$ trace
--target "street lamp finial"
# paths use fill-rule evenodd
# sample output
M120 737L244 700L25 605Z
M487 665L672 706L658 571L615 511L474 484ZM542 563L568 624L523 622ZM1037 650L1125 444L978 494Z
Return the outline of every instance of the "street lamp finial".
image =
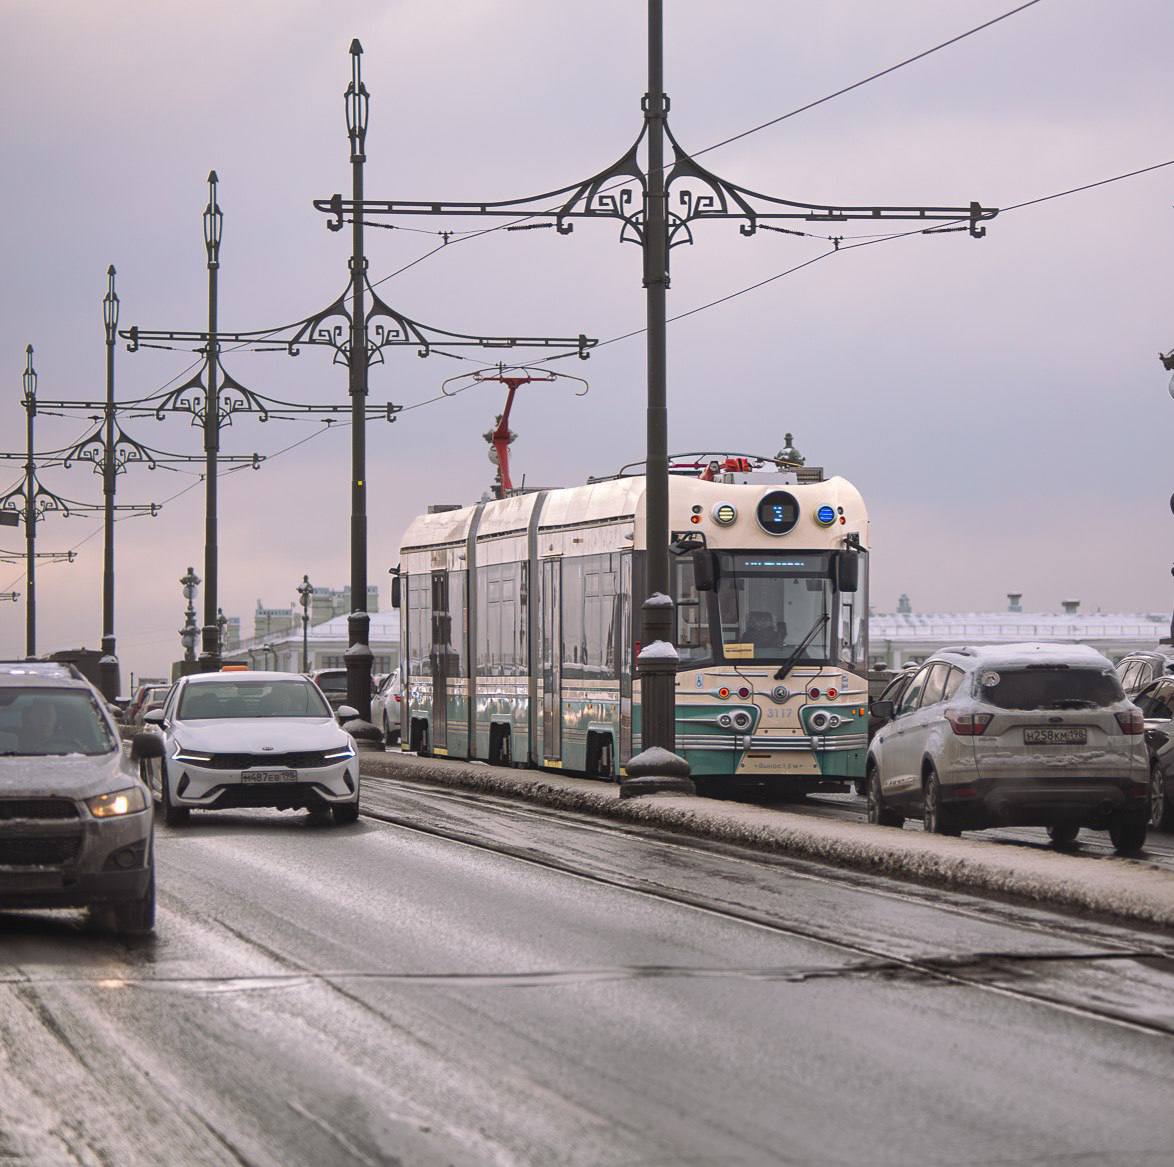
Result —
M363 51L361 44L357 37L352 40L350 47L350 53L355 56L361 55Z

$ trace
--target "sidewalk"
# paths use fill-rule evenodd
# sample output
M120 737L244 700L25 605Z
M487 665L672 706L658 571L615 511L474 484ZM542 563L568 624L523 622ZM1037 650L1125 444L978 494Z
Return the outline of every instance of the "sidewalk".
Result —
M360 774L457 787L691 835L944 887L997 893L1038 903L1153 924L1174 927L1174 874L1148 867L1143 861L1097 859L983 842L980 837L953 838L795 814L773 808L710 799L657 795L620 801L616 784L531 770L511 769L403 754L363 752Z

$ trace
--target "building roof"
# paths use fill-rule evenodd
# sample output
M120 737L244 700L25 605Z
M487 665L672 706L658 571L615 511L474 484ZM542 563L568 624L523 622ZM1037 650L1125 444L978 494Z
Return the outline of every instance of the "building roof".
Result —
M369 644L399 643L399 611L393 610L369 613ZM307 634L307 640L310 645L348 643L347 615L340 615L316 625L310 625ZM238 653L267 644L274 646L294 642L300 645L302 640L302 630L300 620L286 629L263 636L242 640Z
M1156 642L1167 634L1170 616L1153 614L1063 613L1037 613L1004 611L971 613L888 613L871 615L869 619L869 636L872 641L893 640L919 640L959 643L975 643L1041 641L1081 641L1101 639L1126 639Z

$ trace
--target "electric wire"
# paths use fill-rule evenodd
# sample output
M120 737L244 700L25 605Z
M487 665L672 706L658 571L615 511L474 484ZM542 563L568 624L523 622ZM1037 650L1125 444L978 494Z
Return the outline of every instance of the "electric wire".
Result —
M1042 0L1027 0L1018 6L916 54L876 72L860 80L753 127L730 136L687 155L691 159L718 149L822 105L928 57L1037 5ZM534 212L492 227L452 233L461 236L453 242L465 242L486 235L516 227L540 216L555 213L559 208L553 207L544 211ZM406 272L452 245L447 239L442 243L370 285L374 288ZM609 186L601 187L597 194L607 193L627 184L632 179L621 179ZM832 240L833 236L817 236L810 232L794 231L796 235ZM661 171L671 170L676 160L662 164ZM365 225L377 227L386 226L364 220ZM789 233L788 229L774 228Z

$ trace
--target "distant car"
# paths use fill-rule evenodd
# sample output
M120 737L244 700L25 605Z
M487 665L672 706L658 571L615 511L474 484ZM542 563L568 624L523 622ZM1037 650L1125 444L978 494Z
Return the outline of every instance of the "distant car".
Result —
M1132 853L1143 847L1149 818L1150 768L1141 711L1126 698L1109 659L1085 646L1023 644L944 649L930 657L917 671L898 703L875 701L872 712L886 722L870 744L866 765L869 822L899 827L907 816L920 815L928 832L957 836L962 830L1014 824L1046 826L1055 845L1071 845L1082 827L1108 830L1117 852Z
M1140 650L1127 654L1116 664L1115 669L1126 695L1132 698L1161 676L1174 675L1174 646L1160 646L1152 650Z
M146 692L133 717L131 724L136 728L142 728L145 723L145 717L147 713L162 708L171 689L170 685L150 686Z
M1143 713L1146 740L1151 752L1150 801L1150 828L1157 830L1174 830L1174 675L1153 682L1132 699Z
M178 680L164 708L147 714L147 723L159 726L164 744L163 758L146 764L149 785L167 826L186 824L193 809L210 810L259 807L330 812L338 825L356 821L359 807L359 774L354 741L341 727L320 688L301 674L251 671L192 675ZM338 715L355 718L357 712L343 705Z
M142 716L146 711L146 706L151 694L157 694L161 691L165 694L170 687L163 681L152 681L138 685L131 700L125 708L123 715L124 723L133 726L142 724Z
M386 746L393 746L399 743L401 735L402 682L400 674L396 671L385 675L378 688L372 695L370 722L381 731Z
M334 710L347 703L347 672L345 668L318 669L309 674L310 678L317 684Z
M117 727L96 690L86 681L55 666L0 664L0 908L57 908L86 907L124 934L149 934L155 923L155 884L151 799L139 775L140 761L161 747L156 735L138 735L129 754L122 750Z

